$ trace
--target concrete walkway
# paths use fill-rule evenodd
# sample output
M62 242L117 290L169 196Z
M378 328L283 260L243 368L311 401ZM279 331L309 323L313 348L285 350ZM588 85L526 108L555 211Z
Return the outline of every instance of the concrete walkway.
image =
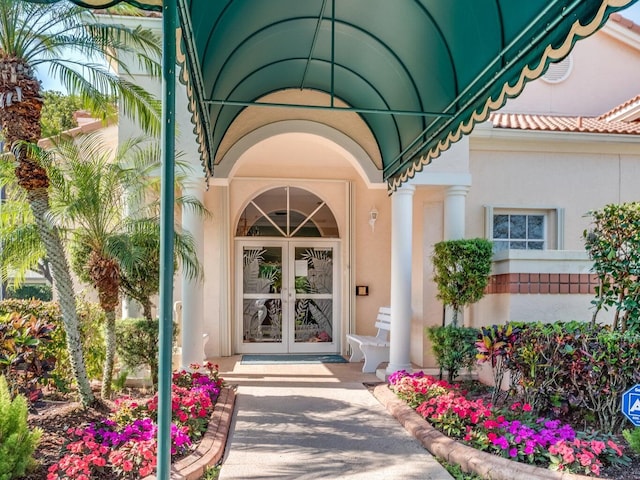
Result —
M393 418L362 383L379 383L374 374L362 374L360 364L254 365L240 365L241 356L213 360L220 365L221 375L229 385L237 385L236 407L219 480L275 479L339 479L360 480L393 479L448 480L453 479L424 448Z

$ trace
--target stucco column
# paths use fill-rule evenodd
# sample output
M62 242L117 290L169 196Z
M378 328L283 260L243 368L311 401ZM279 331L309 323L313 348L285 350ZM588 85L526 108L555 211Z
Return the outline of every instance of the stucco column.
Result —
M399 370L411 371L410 352L410 339L412 312L411 303L412 249L413 196L416 188L412 185L405 185L393 193L391 200L392 205L391 260L391 320L390 343L390 361L385 373L390 374Z
M142 309L140 304L133 299L123 294L121 303L122 311L122 318L138 318L142 316L141 313ZM125 190L124 213L125 216L129 216L133 211L134 213L138 210L139 206L133 201L129 192Z
M204 299L203 282L198 280L190 280L182 276L182 309L181 342L182 351L181 360L181 368L188 368L191 363L202 363L205 357L203 336L204 312L203 303ZM188 231L193 236L195 248L200 263L202 265L204 244L204 236L203 219L191 209L187 208L182 211L182 224L183 230ZM193 181L188 184L182 193L187 196L191 196L204 203L204 192L200 182Z
M444 204L444 240L452 240L463 239L465 235L465 208L466 196L469 190L469 186L456 185L447 187Z
M446 188L444 207L444 240L456 240L465 238L465 210L466 196L469 190L469 186L459 185L453 185ZM453 322L453 309L450 307L446 307L444 313L444 321L447 326ZM458 325L464 325L464 314L461 310L458 315Z

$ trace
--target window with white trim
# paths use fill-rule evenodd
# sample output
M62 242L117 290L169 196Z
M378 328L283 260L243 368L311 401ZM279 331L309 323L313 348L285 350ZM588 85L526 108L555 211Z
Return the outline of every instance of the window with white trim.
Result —
M493 243L493 253L508 250L538 250L563 249L564 210L559 208L538 208L532 209L496 206L486 206L486 235Z

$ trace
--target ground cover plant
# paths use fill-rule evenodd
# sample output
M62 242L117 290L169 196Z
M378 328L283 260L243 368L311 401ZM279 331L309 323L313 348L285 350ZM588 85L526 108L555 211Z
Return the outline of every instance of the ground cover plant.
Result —
M390 388L411 406L426 420L447 435L480 450L518 461L553 470L598 476L605 465L629 465L630 459L624 454L622 446L610 436L577 431L570 425L558 419L551 419L535 415L530 404L517 402L501 407L496 407L482 398L474 399L467 398L459 386L435 379L421 372L411 373L399 370L389 378Z
M100 411L85 408L79 409L72 405L62 410L56 410L54 415L30 415L30 425L42 425L51 422L58 432L53 432L48 442L40 446L37 455L40 465L38 469L21 478L31 480L48 478L48 480L65 479L87 480L92 479L139 479L155 472L158 395L146 397L135 394L131 396L124 396L109 404L111 408ZM216 401L223 386L223 380L219 375L217 366L208 363L204 365L191 365L189 371L183 370L174 372L172 378L172 408L171 449L172 461L188 454L194 450L206 429Z

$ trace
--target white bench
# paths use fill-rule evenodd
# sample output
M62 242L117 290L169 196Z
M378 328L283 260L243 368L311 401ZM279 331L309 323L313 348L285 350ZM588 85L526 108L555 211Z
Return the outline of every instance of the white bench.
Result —
M346 338L351 348L352 352L349 362L356 362L360 361L364 358L363 372L370 373L375 372L377 367L380 363L389 361L389 351L390 347L389 336L391 325L391 311L390 307L380 307L375 325L378 329L377 336L368 336L351 334L347 334Z

